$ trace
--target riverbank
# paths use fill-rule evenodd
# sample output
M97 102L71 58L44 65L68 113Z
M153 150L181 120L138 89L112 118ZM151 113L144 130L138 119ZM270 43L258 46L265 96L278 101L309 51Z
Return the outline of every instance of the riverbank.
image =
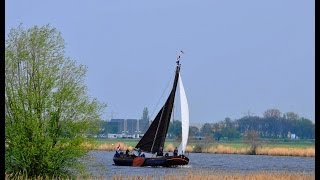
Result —
M196 180L203 179L218 180L222 179L231 180L247 179L264 180L274 179L289 180L295 179L304 180L310 180L315 179L315 175L299 173L277 172L265 172L243 173L238 173L217 172L189 172L188 174L184 175L178 175L172 174L166 175L162 177L146 176L135 176L117 175L112 177L111 179L116 179L121 180L119 179L142 180L140 179L151 180L163 179L168 180Z
M291 143L264 143L256 148L256 155L262 155L285 156L294 156L311 157L315 157L315 148L314 144ZM201 153L231 154L250 154L251 150L249 145L239 142L206 142L208 143L190 142L186 148L186 152ZM124 150L128 149L132 151L138 140L129 140L109 139L107 140L91 140L86 142L82 145L84 149L89 150L93 150L114 151L118 145ZM174 148L179 145L176 141L170 141L165 143L164 152L173 152Z
M79 176L67 178L65 176L64 178L54 177L57 179L103 179L126 180L156 180L160 179L171 180L190 180L207 179L214 180L227 179L231 180L236 179L251 179L260 180L275 179L290 180L294 179L305 180L311 180L316 178L314 174L299 173L285 172L267 172L261 171L263 172L242 173L232 172L190 172L184 175L168 174L164 176L159 177L152 175L121 175L121 174L110 177L100 176ZM19 177L14 178L20 180L25 179L29 179L28 177L24 177ZM36 179L49 179L49 177L37 177ZM5 178L7 180L11 179L9 175L6 175Z

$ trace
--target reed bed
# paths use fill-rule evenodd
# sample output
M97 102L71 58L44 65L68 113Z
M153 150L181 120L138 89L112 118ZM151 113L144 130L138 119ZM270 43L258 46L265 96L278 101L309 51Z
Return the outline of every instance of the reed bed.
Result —
M232 180L237 179L237 180L241 179L252 180L268 180L272 179L289 180L297 180L295 179L302 180L308 180L315 179L315 175L299 173L277 172L264 172L242 173L233 173L221 172L209 173L211 172L206 173L202 172L200 173L195 172L191 172L186 175L167 175L157 179L170 180L221 180L219 179ZM153 178L148 178L151 179Z
M286 156L296 156L311 157L315 157L315 148L313 147L304 148L302 147L265 147L261 146L256 149L256 154L259 155L263 155ZM220 145L214 145L202 148L201 151L203 153L230 154L250 154L250 147L234 147L218 144ZM130 150L130 151L134 149L135 148L131 146L122 142L117 142L110 144L96 144L87 142L82 144L82 147L87 150L95 150L114 151L120 145L121 149L124 150ZM175 148L174 144L170 143L164 147L164 151L167 152L173 152L174 148ZM194 146L192 146L188 145L186 148L186 152L195 152L194 150Z
M258 147L256 150L256 154L259 155L265 155L284 156L296 156L311 157L315 157L315 148L300 148L276 147ZM250 148L248 147L235 148L230 146L218 145L217 147L213 146L203 149L202 152L209 153L228 154L250 154Z
M261 148L257 148L256 153L260 155L270 155L287 156L300 156L311 157L315 157L315 148L291 148L275 147L271 148L265 147L266 148L262 147Z
M169 143L166 147L165 145L164 151L171 152L173 152L175 147L174 146L174 145L170 143L170 145Z
M86 142L81 145L84 149L89 150L97 150L112 151L116 150L119 145L122 150L127 150L127 149L131 151L134 147L131 146L122 142L117 142L110 144L97 144Z
M190 172L182 175L174 174L168 174L163 176L147 175L116 175L110 177L100 176L81 176L66 178L54 177L54 179L75 179L80 180L84 179L95 180L105 180L109 179L114 180L218 180L222 179L229 180L239 179L254 180L267 180L271 179L286 180L311 180L315 179L315 174L310 174L291 172L252 172L248 173L228 172ZM23 176L24 177L19 177L13 178L18 180L27 179L52 179L48 177L42 177L30 178ZM9 175L6 175L5 178L7 180L12 179Z

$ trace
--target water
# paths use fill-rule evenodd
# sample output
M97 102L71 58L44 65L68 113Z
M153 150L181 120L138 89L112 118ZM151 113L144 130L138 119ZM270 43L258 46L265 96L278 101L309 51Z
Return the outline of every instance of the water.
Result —
M189 165L174 168L154 167L139 167L117 166L113 165L114 163L112 159L115 152L101 151L90 151L83 160L87 165L87 173L92 176L105 176L109 177L115 175L138 175L163 176L169 174L183 175L191 171L204 172L218 171L221 172L238 172L243 173L259 171L286 172L301 172L309 174L314 174L315 170L315 157L303 157L281 156L248 155L226 154L193 153L189 153Z

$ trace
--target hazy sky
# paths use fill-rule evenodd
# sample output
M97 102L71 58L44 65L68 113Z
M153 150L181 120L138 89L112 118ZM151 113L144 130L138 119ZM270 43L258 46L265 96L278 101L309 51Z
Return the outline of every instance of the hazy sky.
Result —
M144 107L148 107L151 117L155 117L161 96L173 78L177 53L181 50L186 52L181 61L182 65L181 73L189 103L190 115L190 123L216 122L229 117L233 119L240 118L249 112L260 117L264 111L271 108L277 108L283 113L291 111L314 121L315 113L315 13L314 0L231 0L226 1L216 0L164 0L160 1L140 0L99 0L84 1L74 0L63 1L21 0L6 0L5 25L6 32L22 23L24 28L49 24L61 32L66 44L66 55L88 67L86 82L91 96L97 98L108 105L104 117L109 119L113 113L113 118L140 118Z

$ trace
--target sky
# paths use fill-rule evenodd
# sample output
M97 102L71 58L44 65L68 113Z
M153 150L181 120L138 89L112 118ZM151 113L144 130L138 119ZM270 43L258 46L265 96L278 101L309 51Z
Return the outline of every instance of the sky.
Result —
M275 108L283 113L294 112L315 122L315 0L230 0L226 1L216 0L164 0L160 1L140 0L94 0L88 1L70 0L66 1L18 0L5 0L5 30L7 35L11 28L16 28L20 23L25 28L50 24L61 32L66 44L65 55L88 67L85 82L88 87L88 94L107 104L103 119L118 118L141 118L144 106L148 108L151 119L155 116L166 96L165 92L171 85L176 65L175 61L180 49L185 52L181 58L181 75L188 100L190 115L190 124L222 122L227 116L233 120L249 114L260 116L268 109Z

